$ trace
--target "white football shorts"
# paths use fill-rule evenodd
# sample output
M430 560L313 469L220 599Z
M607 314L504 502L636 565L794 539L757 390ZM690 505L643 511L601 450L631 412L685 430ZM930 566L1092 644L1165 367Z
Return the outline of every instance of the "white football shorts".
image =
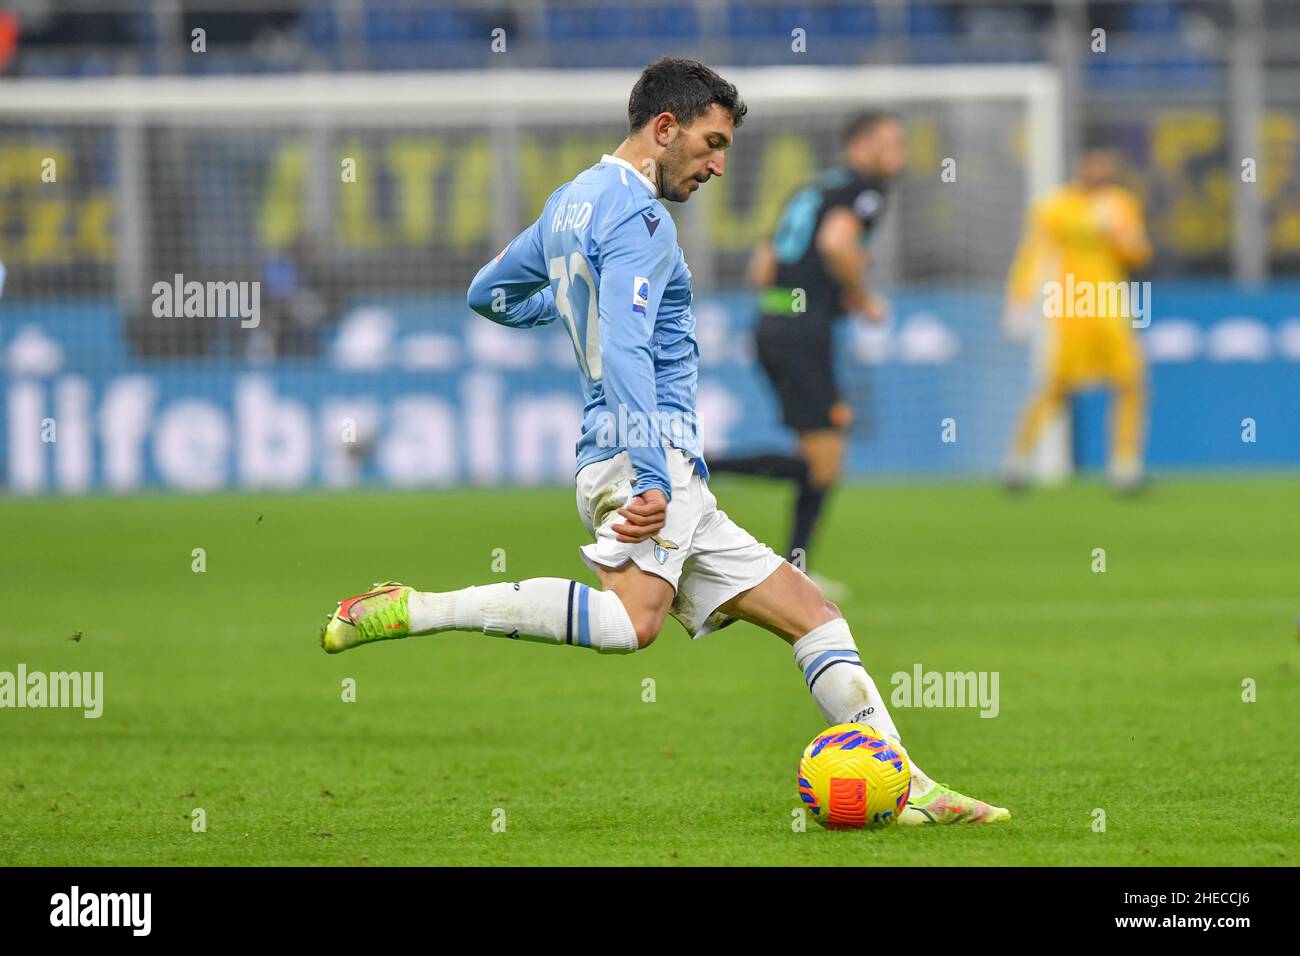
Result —
M665 527L652 539L636 543L621 543L611 527L626 520L617 511L630 501L635 472L626 451L586 466L577 475L577 508L584 524L596 542L579 548L584 561L593 569L622 567L631 560L643 571L665 579L676 591L671 613L695 639L735 620L715 611L730 599L764 581L784 563L784 559L748 533L717 508L717 500L695 469L695 460L669 446L666 454L672 490Z

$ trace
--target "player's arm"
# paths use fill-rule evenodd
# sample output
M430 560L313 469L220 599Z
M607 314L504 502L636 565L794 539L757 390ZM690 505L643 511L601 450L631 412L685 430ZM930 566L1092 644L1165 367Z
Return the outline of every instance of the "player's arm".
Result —
M668 219L650 236L638 214L613 227L601 240L601 271L598 297L601 379L609 412L621 420L651 424L658 422L658 406L652 341L656 316L675 263L676 231ZM671 484L664 445L659 434L653 433L637 447L629 442L628 451L635 474L632 492L634 498L654 488L662 492L665 502L671 498ZM629 428L629 438L634 437L638 429Z
M480 315L502 325L524 328L547 324L559 318L542 247L541 217L518 236L493 260L481 268L470 285L467 296L468 305Z
M1008 276L1006 300L1008 307L1017 308L1031 303L1039 293L1036 284L1042 260L1046 250L1046 236L1042 221L1042 211L1036 207L1027 217L1023 235L1012 261Z
M777 263L774 249L770 240L766 240L755 247L749 262L747 272L747 280L749 284L757 288L765 288L771 285L775 280L777 269Z
M1023 236L1014 256L1008 276L1002 326L1004 334L1013 341L1024 341L1032 332L1031 310L1039 294L1036 284L1041 273L1042 262L1047 250L1047 237L1043 222L1043 209L1036 207L1027 215Z
M845 291L846 296L864 297L866 289L862 269L862 251L858 245L864 228L858 218L846 207L838 207L827 211L816 235L816 246L830 273Z
M867 315L875 321L884 316L874 306L865 281L865 254L860 245L864 227L862 220L847 206L836 206L825 213L815 240L817 249L831 275L842 288L844 307L850 311Z
M1127 269L1136 270L1144 268L1151 260L1152 247L1146 233L1140 205L1134 196L1122 194L1114 199L1110 225L1110 237L1116 253Z

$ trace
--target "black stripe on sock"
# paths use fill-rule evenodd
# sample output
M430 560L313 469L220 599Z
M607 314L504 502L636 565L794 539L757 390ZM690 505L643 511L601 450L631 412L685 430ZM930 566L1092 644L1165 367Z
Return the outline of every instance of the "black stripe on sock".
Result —
M574 595L576 586L576 582L571 580L569 586L567 606L566 637L565 643L570 645L572 644L573 628Z
M862 668L863 666L858 659L840 658L829 662L820 669L813 677L809 683L810 692L819 678L829 669L838 664L854 664Z

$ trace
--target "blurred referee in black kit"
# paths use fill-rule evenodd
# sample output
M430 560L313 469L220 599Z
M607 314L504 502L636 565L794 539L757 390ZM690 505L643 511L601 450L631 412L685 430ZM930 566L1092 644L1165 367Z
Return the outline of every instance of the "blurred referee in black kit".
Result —
M758 358L779 400L785 424L798 434L798 454L765 454L709 461L711 470L794 480L797 488L788 558L799 567L811 568L807 551L826 499L841 470L845 443L844 431L852 421L852 410L841 398L834 380L832 338L835 321L849 313L877 323L885 320L885 304L869 292L864 275L870 258L865 246L885 207L890 184L906 163L905 133L899 116L886 110L856 114L842 130L842 164L821 173L785 203L774 236L754 249L748 280L762 290L756 337Z

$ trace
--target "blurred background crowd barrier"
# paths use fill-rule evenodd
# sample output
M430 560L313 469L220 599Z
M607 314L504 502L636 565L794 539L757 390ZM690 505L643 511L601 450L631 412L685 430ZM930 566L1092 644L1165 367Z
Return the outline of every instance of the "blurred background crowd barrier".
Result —
M853 3L418 3L413 0L271 0L264 2L19 0L0 15L0 261L5 266L0 311L0 481L8 492L265 487L551 483L569 480L581 408L571 347L562 328L516 333L472 317L463 294L476 269L535 216L552 190L623 139L627 93L641 66L665 53L700 57L736 81L752 107L722 179L673 212L693 275L702 356L700 414L707 449L745 450L788 442L747 343L755 305L742 283L746 258L801 180L835 159L835 134L846 112L873 105L898 108L907 123L911 158L874 246L873 282L893 304L888 328L843 327L842 376L858 412L850 465L856 476L991 476L1032 371L1025 351L1000 339L1002 285L1030 201L1063 178L1080 143L1110 142L1124 155L1126 183L1142 197L1156 254L1149 271L1153 320L1142 336L1152 371L1152 468L1295 468L1300 456L1300 3L1272 2L858 0ZM1087 396L1074 404L1074 460L1085 469L1102 460L1102 408ZM203 315L184 315L187 283L203 285ZM957 442L937 440L946 418L957 421ZM955 158L956 181L940 182L941 163ZM256 317L236 313L255 288ZM1248 417L1262 438L1240 440Z

